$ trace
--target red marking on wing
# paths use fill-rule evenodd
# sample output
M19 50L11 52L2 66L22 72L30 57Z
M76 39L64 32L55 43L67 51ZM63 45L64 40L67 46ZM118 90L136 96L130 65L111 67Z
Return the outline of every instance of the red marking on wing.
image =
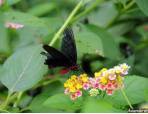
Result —
M77 69L79 66L80 65L74 65L76 66L72 66L66 69L61 70L60 74L65 74L71 70Z
M61 70L60 74L65 74L71 70L71 68L69 68Z

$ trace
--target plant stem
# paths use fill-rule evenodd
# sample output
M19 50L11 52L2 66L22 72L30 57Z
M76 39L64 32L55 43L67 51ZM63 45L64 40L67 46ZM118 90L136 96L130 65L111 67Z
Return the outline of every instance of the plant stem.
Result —
M120 89L124 97L131 109L133 109L133 108L127 96L122 87L120 87Z
M103 28L107 29L118 20L118 19L122 14L126 13L127 10L133 6L136 2L135 0L132 0L130 3L125 6L122 10L117 13L117 15L115 15L115 17Z
M64 24L63 25L55 35L53 39L52 40L49 45L52 46L57 40L60 36L64 30L68 25L74 16L80 8L82 5L82 0L81 0L74 9L66 20Z
M10 98L11 94L10 92L9 92L7 97L4 103L1 105L0 110L5 110L5 109L9 103Z
M92 10L97 6L98 6L98 4L103 0L96 0L89 8L80 13L76 16L73 18L71 22L73 22L77 20L81 17L85 15Z
M23 92L19 92L17 96L17 99L13 106L16 107L17 107L20 100L24 92L22 91Z

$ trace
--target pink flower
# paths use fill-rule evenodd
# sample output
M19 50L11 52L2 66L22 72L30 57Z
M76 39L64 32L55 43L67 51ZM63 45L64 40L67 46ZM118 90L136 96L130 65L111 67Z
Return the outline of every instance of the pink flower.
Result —
M97 83L93 85L94 88L98 88L99 86Z
M75 94L71 94L71 99L74 100L76 99L76 95Z
M4 3L2 2L4 1L0 0L0 6Z
M112 89L112 85L113 87L112 83L108 83L107 85L107 89Z
M68 88L66 88L64 93L67 95L70 94L70 89Z
M98 83L100 82L100 78L95 78L95 82Z
M89 87L92 87L93 85L93 83L92 82L88 82Z
M100 90L104 91L106 88L106 86L102 84L100 84L99 87Z
M22 28L25 26L20 24L15 24L7 22L6 21L5 26L8 27L6 28L11 27L15 29Z
M113 85L115 90L118 90L119 88L118 84L115 84Z
M84 82L83 87L85 90L89 89L89 84L85 83Z
M112 89L108 89L107 92L107 93L109 96L113 95L113 90Z
M76 92L76 96L78 97L82 96L82 91L78 90Z
M127 75L128 73L126 69L122 69L121 72L123 75Z
M110 74L108 78L111 80L115 80L116 79L116 75L114 74Z

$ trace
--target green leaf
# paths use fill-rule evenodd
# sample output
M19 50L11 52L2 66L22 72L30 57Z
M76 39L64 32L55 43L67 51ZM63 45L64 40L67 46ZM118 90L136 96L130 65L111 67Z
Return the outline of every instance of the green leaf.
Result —
M19 108L14 107L10 107L10 105L7 109L9 112L14 113L19 113Z
M86 25L85 28L86 26L87 30L92 32L98 36L99 39L100 37L100 39L102 43L101 43L103 47L102 48L104 57L106 57L112 59L118 59L119 57L119 51L117 47L117 45L112 36L107 32L105 30L94 25ZM99 45L101 44L96 44Z
M88 17L90 23L103 27L101 26L105 26L108 22L109 24L110 20L112 20L118 12L116 8L114 3L111 1L107 2L104 2L103 5L102 3L98 9L91 13L90 14Z
M46 26L45 22L43 20L31 15L29 15L29 14L16 11L8 11L6 12L5 13L6 21L9 22L18 24L22 24L26 26L31 26L35 27L36 26L41 27L42 26Z
M148 86L145 92L145 98L148 103Z
M125 23L121 23L113 26L109 28L108 32L112 35L116 35L117 36L118 35L120 35L118 36L123 35L128 32L134 28L135 22L127 22Z
M51 32L48 27L44 26L40 27L33 27L27 26L22 29L20 30L17 30L18 36L19 34L19 39L14 41L13 44L15 48L18 48L33 44L41 44L39 43L43 42L43 38L49 34L51 34ZM49 37L48 38L49 40Z
M45 14L49 13L55 9L56 8L55 4L49 3L45 3L37 5L36 6L32 8L27 12L29 13L36 16L41 16Z
M108 101L103 99L102 100L96 99L92 97L88 97L90 98L83 104L85 104L82 110L83 113L109 113L120 112L124 112L126 111L121 111L121 110L113 108L112 104Z
M30 105L28 105L30 106L26 108L30 110L34 113L58 113L63 112L61 110L53 108L49 108L49 107L43 105L43 104L45 101L46 100L47 100L50 95L43 93L45 94L41 94L34 98Z
M4 16L1 10L0 11L0 54L3 53L8 54L10 51L9 41L7 33L8 33L8 32L4 25L5 25L4 19L5 21Z
M8 6L14 5L15 4L21 1L22 0L7 0L6 2Z
M136 0L136 2L139 7L147 17L148 15L148 0Z
M44 61L45 59L40 53L42 49L40 45L38 46L33 46L22 49L21 49L13 54L13 55L9 57L5 63L4 62L3 69L2 74L3 74L0 78L1 82L8 88L10 92L21 91L27 90L28 89L32 87L38 82L40 81L42 77L46 72L46 66L44 65Z
M82 102L82 97L77 99L73 101L74 100L71 100L69 95L61 94L57 94L55 95L54 95L48 98L44 103L44 105L50 107L60 109L71 110L75 110L80 109L83 101Z
M143 25L136 28L136 31L142 36L142 40L147 40L148 38L148 31L143 28L148 27L148 24L145 25Z
M125 87L124 90L128 98L132 105L133 104L137 104L142 102L145 101L145 95L146 89L148 86L148 79L143 77L132 75L134 76L126 76L124 82ZM122 94L120 90L117 91L116 90L113 96L106 96L106 98L110 100L110 102L114 103L112 104L124 105L128 105Z
M87 32L79 32L81 33L76 33L75 36L77 47L78 53L82 53L82 54L86 53L91 54L101 54L99 55L104 56L102 43L100 38L96 35L93 33L89 32L85 33Z

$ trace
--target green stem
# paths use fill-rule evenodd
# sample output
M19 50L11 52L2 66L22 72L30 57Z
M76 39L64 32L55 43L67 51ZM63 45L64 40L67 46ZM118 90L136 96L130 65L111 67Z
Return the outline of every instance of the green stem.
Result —
M122 10L117 13L117 15L115 15L115 17L103 28L107 29L118 20L118 19L122 14L126 13L127 10L133 6L136 2L135 0L132 0L130 3L125 6Z
M46 86L60 79L58 78L60 77L57 77L51 80L45 81L39 84L32 88L33 89L35 89L42 86Z
M85 15L96 7L98 6L98 4L103 0L96 0L89 8L80 13L76 16L73 18L71 22L73 22L77 20L83 16Z
M17 99L13 106L16 107L17 107L20 100L24 92L22 91L23 92L19 92L17 98Z
M120 89L124 97L131 109L133 109L133 108L127 96L122 87L120 87Z
M9 103L10 98L11 94L10 92L9 92L7 97L4 103L1 105L0 110L5 110L5 109Z
M57 40L60 36L64 30L68 25L74 16L80 8L82 5L82 0L81 0L74 9L66 20L64 24L63 25L55 35L53 39L52 40L49 45L52 46Z

